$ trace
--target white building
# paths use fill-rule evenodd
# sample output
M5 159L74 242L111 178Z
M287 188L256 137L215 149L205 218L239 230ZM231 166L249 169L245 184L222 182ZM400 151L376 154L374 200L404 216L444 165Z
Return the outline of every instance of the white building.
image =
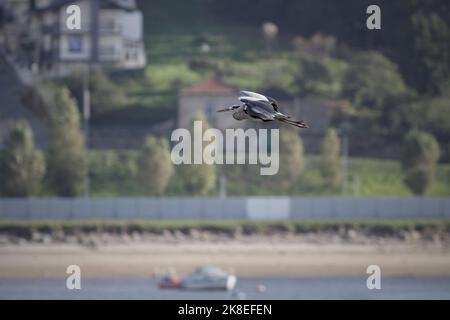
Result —
M35 0L29 2L29 10L28 15L29 19L27 36L34 45L26 54L34 62L39 61L40 74L44 76L64 76L82 67L88 63L92 65L100 65L107 68L124 69L139 69L145 67L146 59L143 41L143 20L142 13L137 8L134 0ZM72 14L66 10L71 4L80 7L81 28L72 30L67 27L67 21ZM18 26L18 19L14 23Z
M237 99L238 95L238 89L231 85L225 83L218 77L213 75L208 78L193 85L182 89L179 94L178 117L178 127L185 128L190 128L192 120L199 112L203 114L210 125L215 128L222 129L237 127L243 127L245 123L237 121L233 118L231 113L217 113L217 110L240 103Z

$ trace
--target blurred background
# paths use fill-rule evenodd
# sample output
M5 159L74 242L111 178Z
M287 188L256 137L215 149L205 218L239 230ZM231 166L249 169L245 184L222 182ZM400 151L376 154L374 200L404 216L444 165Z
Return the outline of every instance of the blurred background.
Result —
M370 1L292 0L221 1L217 0L164 1L100 0L1 0L0 11L0 298L79 298L246 298L450 298L450 4L443 0L376 1L380 9L381 29L370 30L366 25ZM170 158L172 130L181 127L190 128L193 119L203 119L204 126L222 129L235 127L280 128L280 172L274 176L260 176L258 165L173 165ZM236 103L240 89L260 92L278 99L281 111L308 122L309 130L291 130L285 126L237 122L230 115L215 113L222 107ZM228 296L158 290L156 283L162 274L179 272L183 275L202 265L216 265L238 276L237 288ZM87 285L79 293L64 289L67 265L79 264ZM376 263L388 277L384 291L366 289L366 267ZM81 8L81 29L67 29L68 7L75 4Z

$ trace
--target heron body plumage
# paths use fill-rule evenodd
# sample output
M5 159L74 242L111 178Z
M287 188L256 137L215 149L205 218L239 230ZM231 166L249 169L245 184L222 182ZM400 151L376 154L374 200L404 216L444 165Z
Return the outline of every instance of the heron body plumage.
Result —
M303 121L296 121L291 119L291 117L278 111L278 102L274 99L255 92L247 91L241 91L242 96L237 99L243 104L241 105L234 105L224 109L218 110L218 112L233 111L233 118L237 120L246 120L251 119L260 120L264 122L273 121L277 120L301 128L308 128L308 125Z

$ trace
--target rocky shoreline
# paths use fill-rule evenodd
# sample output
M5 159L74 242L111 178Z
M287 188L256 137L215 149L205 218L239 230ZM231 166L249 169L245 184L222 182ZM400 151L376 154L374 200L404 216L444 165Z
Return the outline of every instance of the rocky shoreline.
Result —
M386 241L399 243L412 244L432 245L445 248L450 248L450 229L444 226L436 225L423 227L391 228L379 226L354 228L344 225L336 228L320 227L292 231L281 228L272 227L262 230L254 229L250 230L240 227L234 228L232 232L224 229L206 227L200 228L193 227L173 228L164 228L157 231L125 227L111 229L99 227L55 228L24 227L18 228L0 228L0 245L17 245L30 243L45 244L73 244L91 247L106 245L110 243L119 244L146 242L154 242L177 243L186 241L205 242L242 241L253 241L257 239L268 239L272 241L281 241L320 244L367 244L382 243Z

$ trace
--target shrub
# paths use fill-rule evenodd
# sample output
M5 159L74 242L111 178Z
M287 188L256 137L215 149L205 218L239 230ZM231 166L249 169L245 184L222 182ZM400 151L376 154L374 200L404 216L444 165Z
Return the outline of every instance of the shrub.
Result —
M432 185L439 155L439 147L435 138L431 135L427 133L419 131L410 131L405 138L403 144L401 156L401 162L405 177L405 182L412 192L418 195L422 195L426 193Z
M197 196L206 195L215 188L217 174L216 171L216 167L213 165L204 164L183 164L179 166L178 174L183 184L185 192L191 195ZM198 114L194 117L193 121L202 121L203 127L203 133L208 129L208 125L207 121L202 114ZM193 126L191 129L191 136L193 136ZM202 153L205 146L203 144Z
M50 129L50 141L48 150L47 165L48 169L46 178L49 187L56 195L69 197L82 195L83 191L85 178L87 174L87 160L84 142L84 137L80 127L80 115L75 100L71 95L67 88L51 84L47 84L41 89L46 105Z
M277 183L284 189L292 186L303 171L304 165L304 150L302 141L296 130L286 128L280 129L280 155L279 159L280 163L279 171L277 175Z
M45 162L42 153L34 148L33 133L28 123L24 121L19 121L11 124L9 134L6 138L5 145L5 149L0 152L0 194L4 196L17 197L25 197L38 194L45 171Z
M326 135L321 144L321 174L324 180L326 187L332 189L336 188L338 186L340 179L340 140L335 129L328 129Z
M165 190L173 173L173 166L171 162L169 149L167 141L150 136L146 140L138 162L138 178L146 193L154 195L161 195Z

